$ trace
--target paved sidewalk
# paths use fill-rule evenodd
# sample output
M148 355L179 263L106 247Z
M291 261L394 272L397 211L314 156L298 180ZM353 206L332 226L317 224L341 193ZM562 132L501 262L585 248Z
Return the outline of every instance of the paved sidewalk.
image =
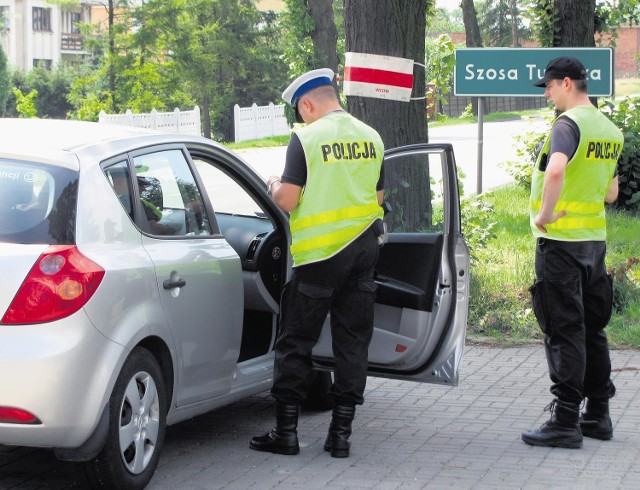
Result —
M301 454L294 456L283 456L251 451L248 447L250 438L269 429L273 421L273 400L265 393L169 428L164 451L157 472L148 488L157 490L190 489L305 489L517 489L593 489L640 488L640 351L612 350L613 376L618 392L611 405L615 439L609 441L585 439L584 448L577 450L529 447L520 440L521 431L541 425L549 416L542 410L551 399L544 355L542 347L503 348L468 346L463 361L460 385L454 388L369 378L365 405L359 408L354 422L353 447L349 459L332 459L322 448L330 413L303 412L300 419ZM49 451L0 446L0 489L83 488L71 465L57 462Z

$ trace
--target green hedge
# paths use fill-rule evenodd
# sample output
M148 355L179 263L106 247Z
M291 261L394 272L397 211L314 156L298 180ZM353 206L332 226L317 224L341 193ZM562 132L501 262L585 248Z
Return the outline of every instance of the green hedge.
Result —
M640 97L623 99L617 105L607 101L601 109L622 131L624 135L624 147L618 164L619 187L620 191L618 199L615 204L617 208L633 211L640 211Z

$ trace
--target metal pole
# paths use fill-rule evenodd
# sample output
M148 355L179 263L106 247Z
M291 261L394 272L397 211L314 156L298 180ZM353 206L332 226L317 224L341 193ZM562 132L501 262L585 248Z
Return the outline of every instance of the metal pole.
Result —
M478 131L477 154L477 187L476 192L479 196L482 192L482 174L483 140L483 97L478 97Z

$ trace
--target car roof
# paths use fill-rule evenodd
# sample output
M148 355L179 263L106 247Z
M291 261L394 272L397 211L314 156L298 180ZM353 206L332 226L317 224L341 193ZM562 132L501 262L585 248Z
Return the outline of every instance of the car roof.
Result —
M82 121L45 119L22 119L0 118L0 157L17 158L30 158L35 160L61 164L77 168L77 160L76 153L89 148L98 159L121 151L128 151L134 144L140 146L140 137L147 137L149 144L177 141L196 140L201 139L193 136L166 133L147 129L116 125Z
M7 119L0 119L0 132L3 136L3 140L17 145L22 144L31 146L35 145L51 149L64 150L71 150L78 147L94 144L99 142L136 136L143 134L159 134L150 130L123 126L82 121L45 119Z

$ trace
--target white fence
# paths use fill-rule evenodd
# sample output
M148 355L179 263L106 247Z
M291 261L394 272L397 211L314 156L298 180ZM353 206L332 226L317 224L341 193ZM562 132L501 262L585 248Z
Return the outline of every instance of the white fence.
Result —
M248 108L241 108L236 104L234 107L234 130L235 142L261 138L270 136L285 135L290 134L290 129L285 116L284 105L275 105L271 103L267 106L258 106L255 104Z
M123 114L107 114L103 111L99 112L99 123L148 128L166 132L192 134L202 136L201 127L200 112L199 107L195 106L194 110L188 111L181 111L177 108L172 112L158 112L154 109L149 113L141 113L135 114L128 110Z

